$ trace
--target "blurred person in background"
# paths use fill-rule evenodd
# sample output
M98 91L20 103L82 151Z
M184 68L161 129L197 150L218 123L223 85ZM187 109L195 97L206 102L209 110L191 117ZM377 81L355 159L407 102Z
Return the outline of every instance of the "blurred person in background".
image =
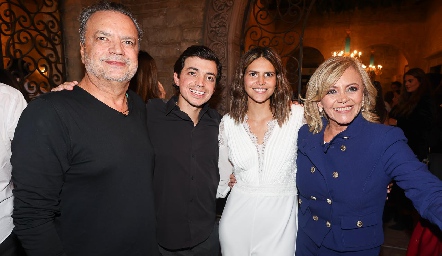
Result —
M428 157L429 140L428 136L434 123L435 113L435 106L431 96L431 85L423 70L419 68L413 68L404 73L404 83L397 106L391 110L388 123L402 129L406 137L407 137L409 146L421 161Z
M376 98L375 111L379 118L379 122L382 123L386 123L388 118L388 111L384 100L383 97L382 87L379 81L374 81L373 84L376 89L377 93Z
M424 71L419 68L411 68L404 75L404 86L402 86L398 104L390 111L388 123L390 125L396 126L402 129L410 147L419 160L424 162L428 161L430 143L431 141L430 135L435 123L435 106L431 94L431 84ZM399 230L406 229L412 230L413 229L418 217L415 212L411 201L406 198L403 191L399 188L394 188L391 193L390 197L391 203L396 203L396 210L395 219L397 223L389 227Z
M422 218L420 218L414 229L409 242L406 256L425 256L442 255L442 231L437 226ZM439 74L439 81L436 79L430 79L435 89L432 94L433 99L436 107L436 122L433 126L430 142L430 150L428 158L428 167L431 172L440 179L442 180L442 81ZM433 74L433 78L438 77Z
M390 91L386 92L384 96L384 100L388 113L397 105L399 100L400 92L399 90L394 90L396 91Z
M155 60L150 54L145 51L140 50L138 57L138 68L136 73L130 82L129 88L138 94L147 104L148 99L158 98L165 99L166 93L162 85L158 80L158 72Z
M393 81L390 86L391 90L391 91L395 91L399 90L400 91L402 87L402 83L398 81Z

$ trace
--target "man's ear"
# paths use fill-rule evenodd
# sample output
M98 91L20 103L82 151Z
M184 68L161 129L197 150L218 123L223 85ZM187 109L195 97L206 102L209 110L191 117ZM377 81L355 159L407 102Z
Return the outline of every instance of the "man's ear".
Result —
M175 71L174 73L174 82L176 86L179 86L179 80L180 80L179 76Z
M84 58L84 54L85 48L84 44L80 43L80 48L81 60L84 65L85 63Z

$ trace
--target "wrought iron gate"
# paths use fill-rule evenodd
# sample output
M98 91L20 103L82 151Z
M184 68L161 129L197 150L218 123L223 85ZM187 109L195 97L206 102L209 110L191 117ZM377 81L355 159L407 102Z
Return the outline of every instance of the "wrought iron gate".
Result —
M46 92L63 81L65 76L61 24L58 2L58 0L0 0L0 32L2 60L0 63L1 68L9 70L18 81L25 89L31 99L41 94Z

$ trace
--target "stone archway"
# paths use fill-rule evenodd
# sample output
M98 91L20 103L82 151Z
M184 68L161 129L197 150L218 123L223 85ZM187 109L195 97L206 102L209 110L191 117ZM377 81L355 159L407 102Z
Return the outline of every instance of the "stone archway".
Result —
M220 58L223 68L222 84L227 87L235 73L235 67L240 56L242 28L244 18L244 14L248 4L248 1L244 0L235 1L231 0L214 0L208 2L206 13L203 40L204 44L215 51ZM225 113L225 106L219 105L221 95L216 95L214 100L220 113Z

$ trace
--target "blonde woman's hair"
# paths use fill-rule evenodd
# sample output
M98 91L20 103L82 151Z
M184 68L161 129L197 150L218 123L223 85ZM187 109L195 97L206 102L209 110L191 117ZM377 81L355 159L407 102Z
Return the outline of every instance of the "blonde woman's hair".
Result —
M310 79L307 86L306 96L304 100L305 119L309 127L310 132L319 133L323 127L322 117L323 115L320 111L317 103L324 97L331 86L337 82L348 68L352 68L360 74L363 84L363 93L362 116L367 120L371 122L379 122L378 117L375 113L375 107L377 91L372 84L369 76L363 67L360 61L351 57L336 56L328 59L319 66Z

